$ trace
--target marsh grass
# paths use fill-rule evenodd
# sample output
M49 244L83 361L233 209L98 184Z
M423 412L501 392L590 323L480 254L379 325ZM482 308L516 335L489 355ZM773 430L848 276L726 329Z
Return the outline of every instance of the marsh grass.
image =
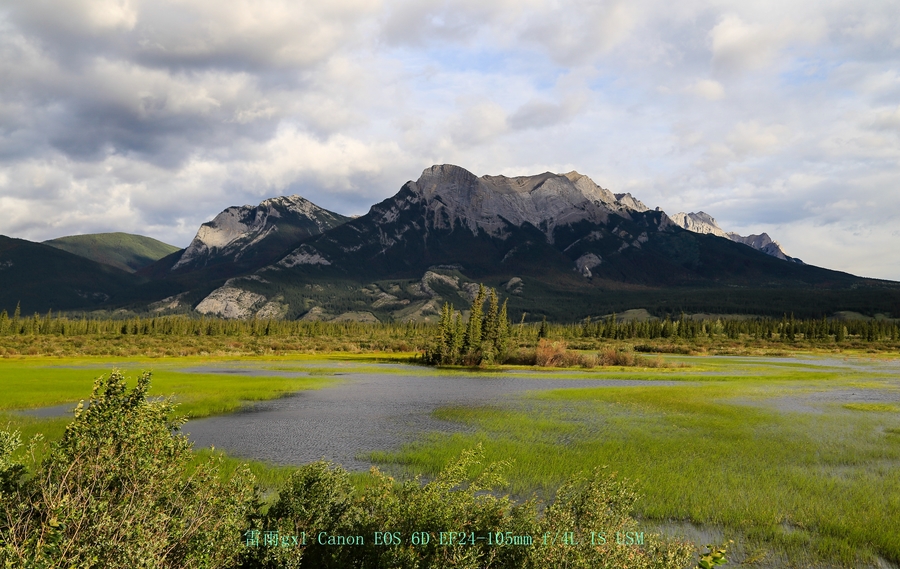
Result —
M786 368L782 375L770 369L770 380L739 378L672 387L567 389L536 394L520 405L471 408L446 408L435 411L435 417L474 426L477 432L435 435L398 453L376 453L372 458L416 471L433 472L462 449L481 442L489 460L512 460L510 491L524 498L535 492L547 499L570 474L606 464L639 484L638 515L649 521L686 520L699 524L722 527L745 540L743 549L761 551L770 559L785 558L796 564L824 562L849 566L873 562L876 554L897 563L900 559L900 445L892 440L899 433L895 418L877 413L849 415L835 411L818 414L788 413L732 402L737 399L764 399L789 391L823 389L818 381L810 382L809 374ZM840 384L839 375L830 380Z
M39 408L64 403L76 403L90 393L93 380L113 367L120 367L127 376L136 376L141 370L150 370L154 373L150 397L174 397L179 406L177 412L190 418L196 418L231 412L250 402L272 399L300 390L318 389L337 380L331 378L262 376L253 374L183 373L171 368L214 363L212 359L191 360L124 362L105 359L80 360L35 359L31 360L6 360L0 367L0 384L3 396L0 400L0 410Z
M74 404L90 395L94 378L108 373L111 368L120 366L132 385L140 371L155 368L150 397L172 397L177 404L174 415L196 418L232 412L255 402L278 398L298 391L321 388L340 380L326 377L280 377L234 374L186 373L172 370L174 363L181 367L210 363L210 359L181 359L174 362L114 362L107 359L34 359L6 359L0 366L0 426L12 430L19 430L26 441L38 434L43 434L43 442L36 449L35 460L39 461L47 455L49 443L60 439L72 415L42 419L11 411L17 409L39 408L66 403ZM276 488L293 470L250 460L251 470L257 475L263 488ZM223 480L247 461L225 456ZM195 451L195 463L212 452L206 449ZM24 447L16 453L20 457L25 455Z
M846 409L858 411L877 412L882 412L893 413L900 412L900 407L895 405L880 403L848 403L841 406Z

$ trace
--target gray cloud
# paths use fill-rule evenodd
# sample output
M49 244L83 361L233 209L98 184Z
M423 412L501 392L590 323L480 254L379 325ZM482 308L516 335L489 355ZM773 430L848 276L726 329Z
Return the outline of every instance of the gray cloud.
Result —
M711 2L498 0L330 0L250 2L115 0L36 0L3 3L0 15L0 233L40 240L72 233L117 230L139 232L184 246L202 223L229 205L255 203L274 194L297 193L341 213L362 213L433 163L454 162L475 172L512 175L576 169L615 191L627 191L668 211L708 211L727 227L744 233L766 231L803 260L864 274L900 279L895 228L900 220L900 15L891 3L838 1L823 5L792 0L726 5Z

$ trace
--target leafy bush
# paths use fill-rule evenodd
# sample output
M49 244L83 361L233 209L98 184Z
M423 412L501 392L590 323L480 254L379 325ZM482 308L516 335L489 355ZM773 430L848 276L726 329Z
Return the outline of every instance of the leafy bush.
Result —
M240 548L240 534L250 513L257 507L252 475L246 470L239 471L228 483L218 482L218 464L214 459L189 473L191 446L188 440L177 432L183 421L169 419L173 406L170 401L151 402L146 397L151 375L143 373L134 389L128 392L124 377L116 370L109 377L96 380L88 407L80 404L64 435L31 478L11 480L8 474L0 505L0 560L8 566L137 568L142 567L221 567L236 563ZM6 462L17 443L6 436L2 451ZM9 474L9 465L1 466Z
M568 350L566 342L562 341L551 341L542 338L539 342L535 349L535 359L536 365L543 367L569 367L581 365L585 360L576 352Z
M535 499L516 505L506 496L499 496L489 491L502 483L501 464L483 468L480 449L465 452L434 479L424 485L417 479L400 484L373 468L370 481L362 490L354 490L345 471L321 461L298 469L266 516L259 520L258 531L278 530L281 535L300 535L305 531L308 545L288 548L268 547L251 548L244 566L250 568L310 567L335 569L349 567L413 569L508 569L558 567L585 568L679 568L687 566L693 554L693 546L648 535L643 546L616 544L615 533L635 532L638 524L628 515L636 497L631 487L598 469L589 476L577 476L561 488L554 503L542 510ZM362 535L362 545L324 546L316 543L320 531L332 535ZM399 543L375 545L374 532L389 532L399 537ZM591 543L591 531L605 534L605 543ZM575 543L564 543L559 532L570 532ZM456 532L452 546L448 532ZM494 542L486 540L489 532Z

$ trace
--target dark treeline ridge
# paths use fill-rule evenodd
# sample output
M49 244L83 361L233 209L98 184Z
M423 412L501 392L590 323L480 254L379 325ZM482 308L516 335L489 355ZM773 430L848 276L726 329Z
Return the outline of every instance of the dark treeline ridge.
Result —
M434 329L433 325L417 322L393 323L375 323L346 321L336 322L269 319L251 319L245 320L208 317L193 318L181 315L144 318L134 317L123 319L103 318L72 318L50 312L44 315L37 314L24 318L16 313L11 318L4 310L0 315L0 335L57 335L66 336L89 335L212 336L280 336L284 337L303 336L342 336L355 337L359 335L383 332L396 336L416 336Z
M633 321L618 321L614 314L605 319L593 321L589 317L580 326L580 336L585 337L616 339L646 339L669 338L694 339L705 336L711 338L722 335L730 339L738 339L744 336L757 340L778 340L792 342L800 339L810 341L833 341L840 342L852 337L864 341L897 341L900 336L900 328L894 320L840 320L823 318L819 319L795 319L791 314L780 319L764 318L714 319L696 320L683 315L675 322L669 318L643 322Z

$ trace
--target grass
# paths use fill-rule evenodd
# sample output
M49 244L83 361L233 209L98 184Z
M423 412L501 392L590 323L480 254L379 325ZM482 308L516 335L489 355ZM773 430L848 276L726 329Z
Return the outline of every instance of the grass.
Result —
M760 551L770 560L788 559L795 563L827 562L849 566L874 561L876 554L895 562L900 561L900 443L896 406L878 403L848 404L843 407L879 413L850 413L822 405L822 413L781 412L766 403L775 398L868 383L871 387L898 389L895 379L860 381L862 373L836 369L812 372L809 365L738 364L704 360L700 369L681 370L684 379L698 382L670 387L568 389L531 395L525 402L475 408L448 407L437 411L435 417L476 427L474 434L441 434L393 453L375 453L374 459L415 471L432 473L461 450L481 442L489 460L513 460L510 490L523 497L535 492L547 499L569 474L606 464L639 484L638 514L650 524L681 520L724 529L725 534L741 540L743 552ZM640 374L670 380L667 373ZM709 373L718 371L733 373L722 376Z
M894 405L879 403L850 403L841 406L846 409L860 411L876 412L895 413L900 412L900 407Z
M0 367L0 383L3 387L3 397L0 401L0 410L38 408L88 399L95 378L108 373L114 367L120 368L128 375L136 377L142 370L152 370L153 378L150 396L164 397L173 396L178 404L178 413L189 418L198 418L235 411L249 402L273 399L295 391L320 388L336 380L320 377L290 377L208 373L188 373L177 371L177 368L214 364L215 359L177 359L177 367L171 362L154 361L134 362L122 362L105 358L60 361L56 359L6 360Z
M296 391L322 388L339 380L322 376L329 369L316 366L294 366L289 369L314 374L309 377L290 377L205 373L187 373L176 370L185 367L206 366L226 362L235 362L233 358L210 358L206 357L122 362L111 358L34 358L4 359L0 365L0 428L18 429L26 442L39 433L43 435L44 443L37 448L36 459L40 459L47 453L47 442L60 439L71 417L43 419L12 412L17 409L39 408L89 399L94 379L118 366L134 379L143 370L153 370L153 380L150 397L173 397L178 404L177 414L191 419L232 412L252 402L276 398ZM242 464L248 463L263 489L278 488L294 469L222 455L224 477ZM242 364L255 364L264 373L266 364L277 366L279 358L243 358ZM195 461L206 460L216 452L207 449L200 449L195 452ZM374 356L353 358L337 357L335 361L375 361ZM301 357L299 363L313 360ZM321 357L313 362L321 364Z
M887 402L834 402L819 404L814 414L778 407L778 400L797 400L826 390L900 390L886 355L864 358L850 358L868 367L832 366L812 355L789 361L743 357L726 358L665 356L673 367L653 368L618 367L599 370L559 370L552 375L559 378L604 378L678 381L677 385L652 384L639 388L580 388L537 393L491 406L441 408L435 417L476 427L473 433L437 434L399 451L375 453L372 458L391 469L432 475L465 449L481 442L489 460L513 460L507 490L523 497L536 493L550 499L560 483L574 473L605 464L639 484L638 514L647 525L689 522L716 529L738 542L734 551L763 559L774 566L818 562L849 566L872 562L876 555L900 563L900 418L897 405ZM93 378L118 365L134 377L141 369L154 369L153 396L175 395L180 412L196 417L232 411L247 402L278 397L290 391L320 388L340 379L330 376L347 368L368 373L395 373L396 368L375 367L374 362L407 362L409 354L373 355L342 353L328 355L153 358L9 358L0 360L0 421L23 431L24 438L41 431L49 441L61 435L67 419L41 420L8 412L12 409L53 405L88 398ZM310 375L296 378L184 372L180 369L209 365L249 367L259 371L303 371ZM268 491L281 485L293 469L250 461L250 467ZM421 372L452 378L458 373L473 374L471 370L421 368ZM249 461L222 455L225 474ZM205 460L219 451L196 450L196 461ZM357 485L366 482L363 475L355 477Z

